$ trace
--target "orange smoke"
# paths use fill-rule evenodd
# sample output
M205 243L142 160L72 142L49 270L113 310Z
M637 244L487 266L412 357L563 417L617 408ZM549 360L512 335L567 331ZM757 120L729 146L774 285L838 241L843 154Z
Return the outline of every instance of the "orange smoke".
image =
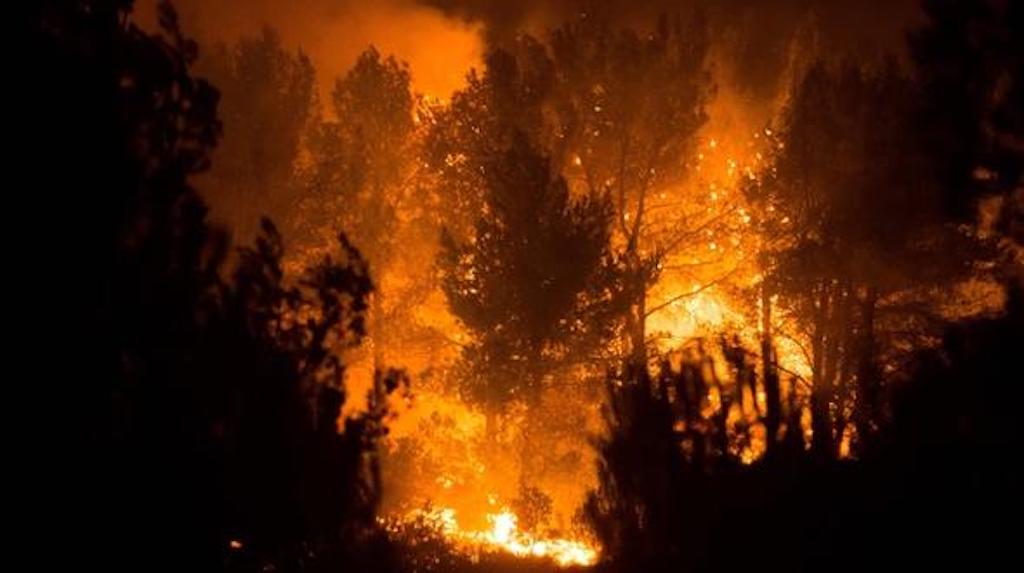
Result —
M465 75L469 69L480 64L483 51L481 26L446 17L437 10L406 0L380 0L372 3L355 0L248 0L244 3L233 0L178 0L175 4L179 11L185 32L206 46L219 42L232 43L242 37L258 35L264 26L277 29L287 49L300 49L310 57L317 71L322 94L327 95L335 79L347 71L361 52L371 45L408 63L413 73L414 90L445 98L464 84ZM138 0L135 18L144 28L155 29L155 0Z

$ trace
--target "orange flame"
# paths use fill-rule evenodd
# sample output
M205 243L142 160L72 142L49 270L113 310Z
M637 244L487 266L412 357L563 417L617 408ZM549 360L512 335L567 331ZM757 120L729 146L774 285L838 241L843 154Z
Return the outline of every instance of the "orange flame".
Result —
M427 524L455 545L457 549L473 554L503 552L519 557L531 557L551 560L561 567L580 566L592 566L598 561L599 549L595 544L578 539L541 537L519 530L517 515L505 506L499 512L486 515L491 528L487 530L468 530L460 527L454 509L442 507L428 510L417 510L407 513L403 520L410 522L420 521Z

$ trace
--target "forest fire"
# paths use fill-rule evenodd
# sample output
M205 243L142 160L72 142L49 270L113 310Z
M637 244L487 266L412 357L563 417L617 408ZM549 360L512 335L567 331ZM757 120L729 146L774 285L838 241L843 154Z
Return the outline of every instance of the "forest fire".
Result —
M456 510L449 508L434 508L429 510L416 510L403 517L401 522L424 524L441 534L459 550L465 551L472 556L482 553L500 551L519 557L551 560L560 566L590 566L596 563L600 551L593 544L584 541L560 538L539 538L520 530L517 516L509 508L501 508L498 512L485 516L492 528L482 531L467 530L460 527Z
M249 11L220 0L43 0L32 10L29 53L39 58L19 80L35 128L24 136L42 204L23 213L46 213L48 247L25 276L52 314L34 323L67 327L75 343L34 361L77 385L56 399L85 414L70 467L90 469L79 483L86 519L108 515L109 526L74 552L121 570L432 573L700 571L934 569L953 562L938 547L980 569L977 547L1014 547L1000 514L1019 482L1011 454L1020 436L1019 352L1024 330L1024 4L990 0L898 0L884 13L856 0L703 1L382 0L370 8L355 0L253 0Z

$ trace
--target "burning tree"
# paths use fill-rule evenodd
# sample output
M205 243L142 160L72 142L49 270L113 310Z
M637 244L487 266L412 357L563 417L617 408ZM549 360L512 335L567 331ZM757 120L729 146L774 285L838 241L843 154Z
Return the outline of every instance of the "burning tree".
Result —
M977 238L946 223L940 216L934 186L913 130L915 92L911 83L892 63L875 72L847 64L834 71L823 64L812 67L796 88L786 112L772 170L748 188L767 247L763 253L762 306L771 314L773 297L778 297L778 310L796 319L796 338L810 365L810 401L814 450L824 457L837 455L851 420L859 443L869 440L881 413L881 370L898 358L892 354L916 330L922 337L942 323L933 300L929 302L929 289L967 276L982 253Z
M564 180L552 173L549 160L537 152L523 135L518 135L506 152L482 166L487 181L482 212L477 220L473 237L462 245L447 235L441 265L446 270L444 287L453 311L477 337L465 351L469 361L464 381L472 398L500 409L516 399L537 404L546 376L587 354L588 349L595 346L595 307L589 303L601 298L599 278L606 260L610 207L605 196L595 195L573 200Z
M607 311L607 230L609 213L606 197L600 191L574 197L547 152L551 132L544 111L553 78L551 61L542 45L525 37L509 51L497 50L488 55L488 70L481 76L470 74L467 88L455 94L449 107L437 116L426 137L425 160L434 172L442 203L451 212L462 211L463 217L446 217L444 248L441 261L445 291L454 314L469 328L475 339L464 350L469 395L501 411L512 400L538 401L545 379L557 369L584 362L598 347L607 328L600 316Z
M278 34L267 26L259 36L243 38L233 45L219 44L200 60L199 72L216 83L221 94L220 116L226 127L224 141L214 152L213 167L210 172L207 196L214 206L218 217L223 217L232 225L240 239L249 240L259 233L257 222L261 216L270 216L282 221L287 221L299 187L296 168L302 149L302 141L308 122L316 112L315 76L312 64L301 51L292 53L284 48Z
M467 75L467 86L453 95L450 103L438 111L427 131L423 153L424 162L435 175L442 206L446 210L445 229L459 240L467 240L472 234L477 215L483 208L486 184L485 175L481 167L507 151L516 137L525 137L533 145L549 152L549 131L544 109L553 83L552 63L543 45L529 37L524 37L510 48L493 50L487 54L483 74L473 70Z
M605 21L583 19L555 31L550 42L558 80L552 105L557 121L553 147L573 187L610 195L616 210L612 238L614 254L623 279L618 292L626 309L622 351L632 362L647 364L647 320L652 311L646 298L668 255L691 245L703 223L696 214L703 214L692 197L680 197L678 191L687 172L687 155L693 147L696 132L706 120L704 106L711 93L710 77L705 67L707 41L702 19L695 17L688 22L663 17L654 33L644 36L629 30L612 29Z
M438 247L439 212L419 160L424 130L430 125L419 118L424 106L411 91L411 78L407 65L371 47L360 55L353 67L335 82L330 104L331 120L318 113L311 122L304 141L306 153L299 172L300 188L290 227L300 248L293 255L290 267L301 267L307 260L331 249L336 232L344 229L370 261L375 286L369 313L369 343L362 349L375 370L385 363L406 365L414 375L424 374L441 362L449 340L417 315L439 289L433 266Z
M648 291L656 281L666 257L685 248L716 222L703 205L680 193L696 132L706 119L702 108L710 94L710 78L704 67L707 44L700 18L687 22L664 18L655 32L645 37L631 31L611 28L604 22L583 19L555 30L547 45L525 36L511 50L494 52L488 59L488 71L481 79L471 75L469 88L454 97L451 107L428 140L429 161L438 169L455 203L475 213L482 208L479 190L486 186L486 166L519 132L550 154L553 171L565 174L572 194L588 198L608 196L615 212L607 235L616 272L606 274L604 297L627 318L620 350L634 359L646 363L647 345L646 320L657 309L647 306ZM619 320L606 314L608 328Z
M383 58L376 49L371 48L362 54L345 76L336 80L331 99L331 110L336 119L326 120L318 116L311 126L307 142L310 156L303 173L306 192L301 199L301 211L294 221L302 236L315 248L322 245L324 238L343 228L359 239L369 257L382 268L389 268L396 244L399 206L409 193L415 164L410 157L415 151L414 101L408 68L391 57Z

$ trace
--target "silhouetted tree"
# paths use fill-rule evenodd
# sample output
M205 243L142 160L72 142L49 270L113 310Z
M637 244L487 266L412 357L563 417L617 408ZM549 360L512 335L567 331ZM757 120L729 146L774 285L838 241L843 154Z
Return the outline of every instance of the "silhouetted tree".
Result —
M1024 9L1016 2L948 0L926 0L923 4L926 23L911 34L910 45L917 78L921 85L921 105L917 112L915 132L928 152L941 186L941 197L948 213L958 218L974 218L978 199L995 194L1011 194L1020 187L1024 162L1024 88L1021 84L1024 73L1024 43L1020 32L1024 27ZM1016 206L1008 201L1002 223L1004 233L1020 212L1018 196ZM1019 242L1020 218L1014 224Z
M266 26L257 37L244 37L232 45L219 45L199 61L198 71L216 84L222 95L219 116L226 126L224 140L214 153L213 167L210 171L208 197L215 210L214 214L231 224L239 240L248 241L258 233L257 220L263 215L286 221L298 194L296 165L300 157L302 139L307 123L314 116L316 103L314 68L307 56L300 51L291 54L282 44L277 32Z
M515 138L524 137L540 150L550 152L551 129L544 112L554 79L551 60L542 44L531 37L525 35L510 48L492 50L485 57L485 65L482 74L473 69L467 77L467 86L453 94L450 104L437 111L430 119L425 137L423 152L424 161L435 175L439 203L446 212L445 228L459 240L466 240L471 236L477 215L482 210L486 194L487 182L482 167L499 159L511 146Z
M296 223L304 241L312 242L311 246L323 248L323 235L331 236L340 228L348 229L365 244L370 259L385 267L393 249L398 206L409 192L408 185L412 170L414 101L410 89L410 77L407 67L391 57L383 58L376 49L370 48L362 54L345 76L336 80L331 99L331 110L336 119L328 120L318 117L311 127L307 140L311 158L305 174L307 190Z
M756 206L762 233L766 238L763 264L766 291L778 296L781 309L797 319L800 340L810 364L812 390L810 396L815 451L826 458L836 454L849 419L854 421L858 442L869 439L880 408L880 370L895 342L879 339L887 330L928 331L921 325L939 318L930 308L926 289L965 277L975 269L971 264L984 254L977 236L957 229L942 218L936 199L934 180L927 176L926 162L911 127L915 100L914 85L891 63L875 73L847 63L834 71L822 64L812 67L795 90L784 120L782 149L776 153L773 170L747 191Z
M475 336L474 342L465 351L467 366L466 392L471 397L500 411L512 401L537 402L546 376L575 359L600 336L600 324L593 313L601 308L590 301L600 300L601 292L591 292L606 260L610 209L605 196L592 195L573 200L564 181L552 172L549 160L534 149L524 136L518 136L504 154L485 164L486 196L471 239L461 243L449 235L445 238L441 264L444 271L444 288L453 311Z
M413 314L438 287L433 265L439 231L438 213L423 182L419 163L421 133L414 117L416 103L407 66L371 47L359 57L352 69L336 81L331 100L332 119L316 118L308 135L309 164L302 169L305 189L292 225L307 257L329 248L338 229L345 229L373 264L376 289L371 301L370 338L375 366L388 359L403 360L409 356L386 356L400 348L408 352L417 345L438 344L437 335L417 325Z
M711 93L710 77L705 65L708 43L703 20L698 15L688 20L663 17L653 33L642 35L631 30L613 27L611 22L583 17L554 31L550 43L557 81L551 104L558 121L552 150L557 164L571 184L595 193L610 193L616 210L613 231L615 255L623 276L619 289L625 309L624 355L636 363L647 363L646 321L651 311L647 302L647 291L656 281L666 256L695 239L690 230L702 226L690 212L683 212L683 205L697 203L690 197L678 202L665 201L667 188L680 183L687 170L687 152L693 148L696 133L706 120L704 107ZM655 220L648 212L660 203L664 214Z
M665 361L655 373L632 372L609 378L607 414L609 434L598 441L600 487L590 496L585 510L603 547L604 568L611 571L659 570L736 571L750 569L812 571L824 566L851 571L879 563L895 567L994 564L1005 558L1011 533L1003 526L1021 471L1006 457L1020 428L1013 410L1020 401L1020 387L1005 373L1014 371L1024 323L1019 290L1011 290L1005 314L950 326L940 347L921 351L890 387L892 411L858 459L824 465L800 448L786 458L756 460L746 466L733 452L721 450L720 410L716 398L725 386L696 354L676 365Z
M599 489L587 500L586 511L607 558L615 558L647 570L679 561L683 532L676 526L678 521L673 514L680 509L676 494L682 494L681 478L686 461L674 427L673 409L667 395L668 388L654 381L646 371L637 369L630 373L633 377L610 383L607 413L611 436L599 444L601 457L598 465Z
M68 495L63 504L72 518L60 535L76 548L82 561L112 569L147 563L156 568L221 561L215 471L204 473L205 450L193 446L204 432L192 422L201 414L172 375L173 366L188 358L199 327L196 318L216 281L216 266L224 249L203 222L204 207L186 178L208 166L210 150L219 137L215 90L188 73L197 47L178 32L175 14L164 4L161 14L162 35L152 37L126 21L131 2L46 2L35 3L28 14L28 47L33 59L22 82L26 95L23 110L33 123L22 144L38 189L31 201L55 204L50 227L30 268L40 316L34 323L62 324L69 341L61 360L54 361L50 345L39 346L38 364L54 365L43 377L56 392L50 404L67 410L68 424L54 443L73 444L56 456L52 475L79 476L50 491L52 496Z
M233 282L222 289L223 311L211 320L201 355L192 376L219 390L214 422L223 432L222 454L225 458L225 499L228 507L227 532L243 546L236 551L258 567L268 564L284 568L335 562L358 547L360 538L373 530L380 485L371 454L375 440L383 434L384 404L373 405L366 415L344 419L344 432L339 435L340 410L345 400L344 369L337 353L360 342L365 333L365 317L371 285L366 264L342 235L339 259L326 258L306 271L300 281L291 285L282 270L283 242L272 224L267 221L255 249L242 249ZM393 388L399 380L392 377L381 381L385 392Z
M645 369L631 368L622 375L609 375L605 415L609 434L597 441L599 487L588 499L585 512L614 570L728 570L745 560L743 556L721 556L715 543L730 544L718 536L728 536L727 508L737 503L741 508L762 493L740 490L742 450L750 447L742 397L744 390L756 384L754 367L746 361L742 349L729 340L721 343L734 369L728 382L715 372L714 362L701 346L677 360L666 356L653 373ZM760 533L751 531L748 537L753 544L759 544ZM741 531L749 526L736 524ZM766 478L762 486L770 485Z
M72 446L50 455L65 483L49 493L60 498L70 521L54 523L80 565L112 570L307 569L326 562L359 565L360 541L374 538L373 510L379 493L371 449L383 431L384 403L372 401L368 414L346 420L346 432L339 436L335 425L343 398L343 367L335 350L360 341L370 284L365 262L343 237L340 260L319 260L297 284L286 280L281 270L282 240L268 221L255 249L243 249L233 278L222 279L227 240L205 223L206 208L188 179L208 168L210 153L220 134L216 91L190 73L198 49L179 32L176 14L168 3L160 3L160 33L150 36L130 22L131 1L38 2L30 16L30 45L39 67L25 82L35 126L25 139L27 155L48 201L59 201L49 254L40 256L35 274L42 315L76 341L47 375L49 386L63 390L51 403L68 407L70 423L57 439ZM402 384L401 376L381 376L385 392Z

